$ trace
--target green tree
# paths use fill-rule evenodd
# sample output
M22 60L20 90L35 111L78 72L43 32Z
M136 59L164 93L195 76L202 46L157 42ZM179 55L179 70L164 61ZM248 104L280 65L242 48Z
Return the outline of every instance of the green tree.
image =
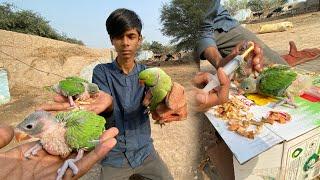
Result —
M6 3L2 5L0 5L0 28L5 30L9 30L7 29L14 23L13 20L13 11L12 13L13 5L11 4Z
M149 50L151 45L151 43L145 40L143 40L143 41L140 48L143 50Z
M162 25L161 31L164 35L172 37L171 43L176 43L176 47L178 51L184 49L186 50L193 49L195 45L199 35L199 30L201 26L201 23L208 8L210 0L173 0L169 2L162 5L161 10L161 14L160 18Z
M249 1L247 6L254 12L260 11L263 10L264 6L263 8L263 1L261 0L251 0Z
M79 44L83 45L83 42L79 40L67 37L65 34L60 35L55 29L50 26L49 21L48 21L37 13L34 12L29 10L23 10L15 11L15 6L12 4L6 3L2 3L4 4L0 4L0 29L22 33L31 34L58 40L65 41L71 43Z
M169 46L164 46L164 52L167 54L173 54L177 52L178 52L177 49L176 45L167 45Z
M248 0L228 0L224 2L224 6L228 11L231 15L235 15L237 11L241 9L245 9L247 8Z
M288 0L250 0L247 5L247 7L251 9L251 10L255 12L265 10L269 10L273 8L276 8L288 2Z
M152 42L149 47L149 51L150 50L157 54L160 54L164 52L165 48L162 44L156 41L152 41Z

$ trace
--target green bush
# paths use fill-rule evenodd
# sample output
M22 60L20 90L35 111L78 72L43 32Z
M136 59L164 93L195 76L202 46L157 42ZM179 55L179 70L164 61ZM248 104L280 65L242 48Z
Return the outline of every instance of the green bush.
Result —
M53 28L49 25L49 21L45 20L45 18L34 12L30 10L23 10L15 11L14 9L14 5L7 3L4 3L0 4L0 29L11 31L28 34L37 35L39 36L53 39L67 42L77 44L84 45L84 43L80 40L75 39L67 37L66 35L62 35L60 34Z

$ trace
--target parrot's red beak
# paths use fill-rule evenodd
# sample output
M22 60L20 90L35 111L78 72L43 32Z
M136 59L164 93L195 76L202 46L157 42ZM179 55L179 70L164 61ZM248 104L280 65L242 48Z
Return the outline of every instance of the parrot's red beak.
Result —
M146 85L145 84L144 80L139 80L139 84L142 86Z
M15 133L13 134L15 134L15 138L17 142L21 142L21 141L30 139L31 137L27 134L19 130L15 129Z

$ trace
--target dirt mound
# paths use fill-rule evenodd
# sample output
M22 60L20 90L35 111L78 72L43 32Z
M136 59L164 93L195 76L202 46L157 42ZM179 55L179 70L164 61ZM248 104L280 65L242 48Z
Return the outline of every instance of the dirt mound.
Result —
M21 89L33 87L41 88L41 87L55 83L64 77L74 75L79 75L82 69L93 62L98 60L104 62L110 62L113 54L115 54L109 49L95 49L84 46L78 45L36 36L0 30L0 66L8 69L10 89L17 88Z
M36 49L32 52L31 56L36 57L56 58L62 59L66 59L73 56L93 57L95 57L99 56L101 55L97 52L91 50L83 46L65 47L57 47L47 46L45 47L40 47Z

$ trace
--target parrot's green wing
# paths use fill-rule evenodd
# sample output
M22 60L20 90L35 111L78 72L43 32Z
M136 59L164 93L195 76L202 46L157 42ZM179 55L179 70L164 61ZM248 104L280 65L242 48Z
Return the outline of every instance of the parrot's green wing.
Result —
M67 80L71 80L76 82L87 83L88 83L88 81L79 77L75 76L69 76L71 77L66 77Z
M73 149L79 149L83 148L90 149L94 147L95 145L96 144L91 141L94 140L98 140L100 136L104 130L106 121L104 117L98 115L93 112L81 110L76 110L74 111L58 113L56 116L59 122L65 122L67 130L66 135L66 139L69 146Z
M160 102L162 102L164 98L165 98L168 93L169 92L163 89L157 88L156 88L151 90L152 92L152 98L150 104L150 110L152 111L156 110L156 108Z
M259 76L258 87L259 93L270 96L274 96L278 97L280 96L284 96L287 89L297 77L297 73L291 70L290 67L286 66L279 65L279 66L270 67L261 72Z
M166 74L163 70L160 69L159 73L160 77L158 82L156 86L151 89L152 97L150 106L150 110L153 111L155 110L158 104L164 100L166 96L171 90L173 83L170 76Z
M277 65L273 65L268 67L263 70L260 74L262 76L266 74L273 73L277 73L281 71L291 71L291 67L285 65L275 64Z
M59 86L64 96L73 96L78 95L84 92L85 90L84 82L85 83L87 83L87 81L78 77L67 77L66 79L59 82Z
M149 68L139 73L139 79L144 81L146 85L146 86L150 87L151 91L152 97L150 104L150 111L154 111L159 103L163 101L166 96L170 91L172 87L173 83L170 76L164 72L161 68L155 67L153 68Z

